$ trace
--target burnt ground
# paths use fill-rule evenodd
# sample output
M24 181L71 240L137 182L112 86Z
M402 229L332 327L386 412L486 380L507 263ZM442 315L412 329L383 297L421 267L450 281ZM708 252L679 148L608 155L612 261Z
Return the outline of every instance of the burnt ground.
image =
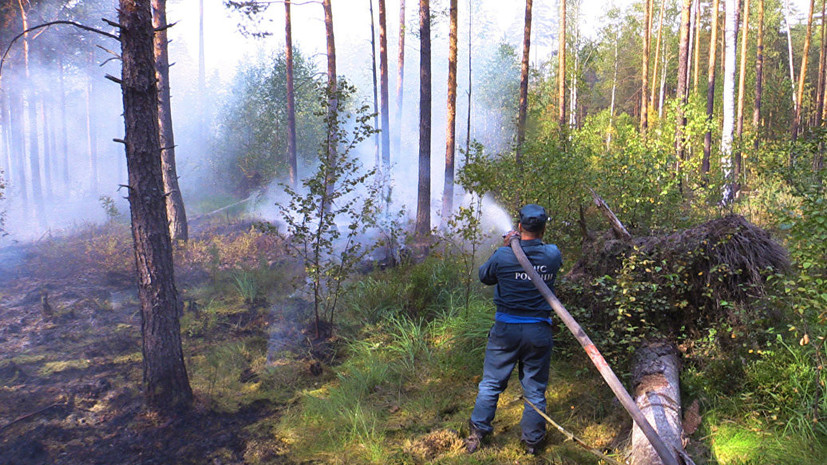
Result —
M217 409L205 393L196 391L196 403L191 412L173 417L162 417L143 411L141 391L140 316L135 286L128 273L129 263L106 272L65 251L74 246L53 242L49 244L13 245L0 249L0 464L205 464L290 463L284 456L286 449L271 432L270 427L279 417L283 404L263 398L241 405L235 410ZM235 328L245 334L263 331L253 318L249 318L250 328ZM198 350L198 343L190 345L190 351Z

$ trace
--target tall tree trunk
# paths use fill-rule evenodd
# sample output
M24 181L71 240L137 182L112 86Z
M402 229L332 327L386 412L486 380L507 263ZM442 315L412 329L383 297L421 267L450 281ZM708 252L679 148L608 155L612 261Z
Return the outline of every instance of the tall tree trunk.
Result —
M606 150L609 151L611 146L612 134L614 117L617 83L617 76L619 60L619 44L620 30L619 25L616 25L614 60L614 67L610 105L610 116L609 125L607 133L606 146Z
M666 0L661 0L658 24L658 31L656 40L654 66L652 77L653 82L656 82L658 78L658 68L660 59L662 35L664 23L663 22L666 4ZM650 107L654 108L655 104L656 90L658 86L652 84L650 95Z
M399 29L397 72L396 95L397 106L396 111L395 134L396 132L396 153L401 153L402 141L403 100L404 94L404 69L405 43L406 27L405 0L400 0Z
M472 98L472 24L473 18L472 9L473 5L472 4L473 0L469 0L468 5L469 18L468 31L468 85L467 96L468 100L467 105L466 136L466 142L465 161L467 165L470 154L471 124Z
M708 124L712 124L713 119L715 90L717 49L718 40L717 36L718 30L719 0L713 0L712 7L710 11L711 22L708 63L707 72L707 100L706 111ZM707 130L704 139L704 151L702 160L701 171L703 175L708 175L710 168L710 163L712 140L712 135L711 130Z
M296 137L295 98L294 87L292 37L291 4L291 0L285 0L284 4L285 12L285 50L286 72L286 89L288 134L287 141L288 175L290 185L294 190L298 184Z
M126 155L129 178L128 198L130 205L136 267L138 277L142 322L143 390L147 406L161 413L187 408L191 405L193 397L184 363L178 317L179 303L174 278L172 250L167 221L158 125L158 102L153 49L153 31L150 0L120 0L119 18L123 65L122 70L122 88L125 128Z
M692 90L693 94L697 94L698 89L699 77L700 49L701 17L701 11L700 0L695 0L695 27L694 50L693 79L693 88Z
M558 123L561 133L565 131L566 117L566 101L565 94L566 72L566 0L559 0L559 25L558 50Z
M327 118L328 122L327 133L327 152L328 162L334 167L337 161L338 149L338 116L339 96L337 84L335 42L331 0L323 0L324 18L326 33L327 71ZM328 176L325 180L327 197L331 194L334 188L335 180ZM321 209L322 214L326 213L330 205L323 205ZM318 320L317 322L317 334L318 332Z
M97 148L97 124L95 114L94 91L93 78L90 74L94 64L94 54L91 50L88 55L87 62L88 69L87 73L86 94L86 113L87 135L87 145L89 160L90 178L89 185L90 190L93 195L97 195L98 191L98 171Z
M25 168L26 155L24 122L25 106L22 89L25 84L19 76L10 83L9 103L10 113L9 125L10 133L10 144L14 168L14 177L10 179L11 185L17 192L25 208L27 207L30 199L28 195L28 186Z
M658 109L658 114L660 119L664 118L663 117L664 105L665 97L666 79L667 71L669 60L668 50L664 50L662 57L662 68L660 84L659 92Z
M52 169L53 157L52 147L50 143L51 130L50 129L50 119L47 113L47 107L45 103L46 97L42 94L39 100L39 104L41 120L43 148L43 171L44 177L43 190L44 196L48 201L53 197Z
M796 92L795 85L796 81L794 67L794 57L793 52L790 26L789 22L790 12L790 0L785 0L785 6L783 15L786 31L788 51L788 61L790 78L790 82L792 93L791 97L794 111L797 107Z
M386 0L378 0L379 14L379 46L380 54L379 58L380 80L381 116L381 138L382 164L384 173L389 176L390 168L390 126L389 122L390 118L389 101L389 76L387 36L387 21Z
M676 134L675 138L676 160L678 175L680 175L682 161L686 159L684 143L684 129L686 125L686 118L683 107L687 102L689 57L688 56L690 45L690 17L692 0L683 0L679 38L678 71L676 97L680 105L677 116Z
M205 134L206 118L206 110L204 102L206 95L206 75L205 56L204 33L204 0L199 0L199 25L198 48L198 119L199 125L197 133L202 136Z
M8 108L7 93L2 82L0 82L0 152L2 152L2 173L0 173L0 178L3 184L8 182L12 168L11 153L10 131L9 126L10 113Z
M645 133L648 128L648 113L649 103L647 98L649 94L649 62L651 35L651 31L653 0L644 0L645 4L644 13L643 46L642 57L641 80L640 117L640 129L641 133Z
M61 144L62 166L62 175L64 192L68 192L71 181L70 181L68 137L66 111L66 93L64 80L64 70L62 58L62 54L58 54L59 76L60 110L61 128Z
M693 45L694 41L695 26L696 22L694 3L698 0L691 0L690 5L690 18L688 32L688 46L686 72L687 75L686 80L686 94L689 95L689 91L691 79L691 74L694 49Z
M750 0L743 0L743 20L739 77L735 137L738 144L734 153L733 159L734 163L734 171L733 194L737 196L740 189L740 180L742 173L742 159L741 146L743 130L744 110L744 102L746 91L745 87L747 56L747 52L749 33L749 24Z
M417 213L416 215L415 234L421 238L426 237L430 231L430 158L431 130L431 64L430 41L430 15L429 0L420 0L419 18L420 34L420 109L419 132L419 159Z
M791 132L793 142L795 142L799 133L801 121L801 116L803 104L803 95L806 78L810 45L811 44L812 22L814 6L815 0L810 0L807 26L801 65L799 72L799 76L795 110L795 114L792 125ZM794 162L792 150L790 153L790 166Z
M378 91L376 58L375 28L375 24L373 10L373 0L369 0L369 10L371 19L370 23L371 25L370 30L371 36L370 41L371 47L372 69L373 108L374 114L374 128L377 132L374 134L375 146L375 170L377 174L381 175L382 167L380 140L381 132L379 124L379 114Z
M732 146L735 115L735 100L734 96L738 24L738 0L726 0L725 7L726 18L725 27L725 59L723 101L723 123L721 145L721 164L723 171L724 179L723 204L729 204L733 200L734 192L734 182L732 170Z
M32 195L38 222L42 225L45 225L44 208L41 181L40 177L37 114L37 101L34 84L32 82L32 74L30 68L30 37L27 32L24 36L24 51L23 56L26 85L25 85L28 121L29 137L29 155ZM28 17L26 9L24 8L22 0L18 0L24 30L28 30Z
M822 121L824 89L825 48L827 50L827 38L825 35L825 16L827 4L827 1L822 0L821 23L820 37L819 60L816 91L816 110L811 120L813 126L820 126Z
M516 164L521 164L523 145L525 138L525 130L527 106L528 90L529 57L530 49L531 22L532 16L532 0L526 0L525 9L523 47L521 66L520 89L518 112L517 131Z
M758 149L761 132L761 108L763 88L763 60L764 16L764 0L758 0L759 13L756 52L755 101L753 111L753 130L755 131L754 148L756 151Z
M172 119L167 33L166 0L152 0L153 12L153 25L156 29L154 37L154 52L159 102L158 108L159 132L161 148L161 158L164 188L166 194L167 216L169 223L170 236L173 241L188 241L188 228L184 203L178 180L175 156L175 146Z
M457 70L458 16L458 0L450 0L449 56L448 61L448 79L447 112L446 147L443 196L442 201L442 220L445 225L453 212L454 182L454 175L456 136ZM518 154L520 149L518 144Z

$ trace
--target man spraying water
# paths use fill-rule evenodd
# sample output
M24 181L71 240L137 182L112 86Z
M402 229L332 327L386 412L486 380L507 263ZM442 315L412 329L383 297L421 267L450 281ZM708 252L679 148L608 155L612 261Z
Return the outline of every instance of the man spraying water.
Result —
M518 231L509 232L504 239L505 246L497 249L491 257L478 271L481 282L488 285L496 285L494 299L497 308L494 324L490 330L485 355L483 375L470 421L470 434L466 441L467 452L472 453L478 449L482 439L493 431L492 425L499 396L505 389L513 369L517 365L524 396L541 410L545 410L545 392L548 382L550 358L552 346L551 307L532 282L509 246L512 237L519 234L520 244L534 268L549 288L553 289L553 285L562 262L560 251L555 245L541 242L548 218L545 208L530 203L521 209ZM529 453L537 453L545 437L545 419L526 403L521 421L522 439Z

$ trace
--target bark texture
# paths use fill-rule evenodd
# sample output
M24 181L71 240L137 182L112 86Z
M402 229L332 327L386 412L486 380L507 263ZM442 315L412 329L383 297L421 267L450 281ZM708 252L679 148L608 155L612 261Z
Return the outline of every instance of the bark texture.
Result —
M684 144L684 129L686 125L686 117L684 114L683 107L687 102L688 88L689 51L691 46L690 39L690 17L692 0L683 0L683 4L681 14L681 22L679 36L679 45L678 68L676 97L681 105L677 113L677 118L675 142L676 156L679 172L682 161L686 159Z
M388 175L390 171L390 127L389 122L390 118L389 109L388 57L386 7L385 0L378 0L379 18L379 44L380 96L381 108L380 112L381 118L381 140L382 168L384 173Z
M401 135L403 106L404 76L405 41L406 27L405 0L400 0L398 53L397 62L397 71L396 102L397 102L395 131L396 131L395 141L397 154L401 151Z
M750 0L743 0L743 20L739 76L737 107L735 136L738 143L733 155L734 169L734 187L736 196L740 188L740 176L742 172L742 163L741 142L743 133L744 105L746 90L745 86L746 82L747 49L749 37L749 22Z
M809 7L808 19L805 38L798 83L795 112L791 131L792 139L794 142L799 134L801 122L801 116L803 104L803 95L806 78L810 45L811 44L812 22L814 6L815 0L810 0ZM793 162L791 150L790 161L790 165Z
M120 0L119 15L123 64L122 71L122 89L125 125L126 158L129 177L129 195L135 256L141 306L142 326L143 386L146 404L149 408L162 412L190 407L193 397L183 359L178 316L179 302L174 280L172 250L167 221L158 130L158 102L153 51L153 31L150 0Z
M448 65L447 123L446 134L446 147L443 194L442 201L442 220L445 224L453 212L454 182L456 137L457 66L458 20L458 0L450 0L449 54Z
M758 149L761 133L760 126L761 108L763 88L763 49L764 27L764 0L758 0L758 4L759 12L756 50L755 95L755 99L753 111L753 129L755 132L754 149Z
M170 236L173 241L177 240L184 241L188 240L188 228L184 203L178 180L175 157L175 146L172 119L167 30L166 5L166 0L152 0L153 14L153 26L157 31L154 36L154 53L159 102L158 109L159 133L161 149L161 158L164 188L166 195L166 205Z
M649 89L649 62L653 9L653 0L645 0L644 22L643 41L642 63L641 72L641 85L640 128L641 132L645 132L648 128L648 113L649 103L648 99Z
M419 21L420 31L420 105L419 138L418 192L415 234L420 237L426 237L430 231L430 158L431 130L431 68L430 37L430 15L429 0L420 0Z
M712 7L710 12L711 28L707 73L707 103L706 107L707 121L711 122L713 118L716 74L717 42L719 7L719 0L713 0ZM706 131L704 138L704 151L702 159L701 170L704 175L708 174L710 169L710 161L712 141L711 136L711 131Z
M566 100L565 96L566 62L566 0L559 0L560 5L559 20L558 55L558 94L557 98L558 102L558 124L561 132L565 131L566 119Z
M682 437L680 387L679 383L680 363L677 350L673 344L664 342L646 343L636 352L632 367L633 381L633 396L638 407L666 445L671 449L683 452ZM631 461L632 465L659 465L663 462L635 423L632 432Z
M732 146L735 116L735 100L734 96L735 84L736 60L738 25L738 0L726 0L725 7L726 11L725 32L724 80L723 99L723 123L721 143L721 164L723 171L725 185L723 195L723 203L731 203L734 194L732 171Z
M521 64L520 87L518 110L517 133L516 163L520 165L522 154L522 145L525 139L525 131L527 107L528 89L528 82L530 47L531 26L532 14L532 0L526 0L525 9L523 47Z
M285 12L285 45L287 108L288 138L287 143L288 173L288 179L291 187L296 189L298 182L296 142L295 96L294 89L293 62L292 39L291 0L285 0L284 4Z

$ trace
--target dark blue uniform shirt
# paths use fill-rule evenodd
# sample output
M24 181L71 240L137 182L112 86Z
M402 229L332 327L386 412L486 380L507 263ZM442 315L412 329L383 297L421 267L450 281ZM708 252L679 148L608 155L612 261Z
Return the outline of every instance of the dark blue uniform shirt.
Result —
M533 317L546 318L550 316L551 309L549 305L533 284L519 263L511 247L500 247L479 270L479 277L481 282L488 285L496 285L494 299L497 308L497 312L522 317ZM541 239L520 240L522 248L529 260L551 290L554 290L553 286L562 263L561 253L555 244L544 244Z

